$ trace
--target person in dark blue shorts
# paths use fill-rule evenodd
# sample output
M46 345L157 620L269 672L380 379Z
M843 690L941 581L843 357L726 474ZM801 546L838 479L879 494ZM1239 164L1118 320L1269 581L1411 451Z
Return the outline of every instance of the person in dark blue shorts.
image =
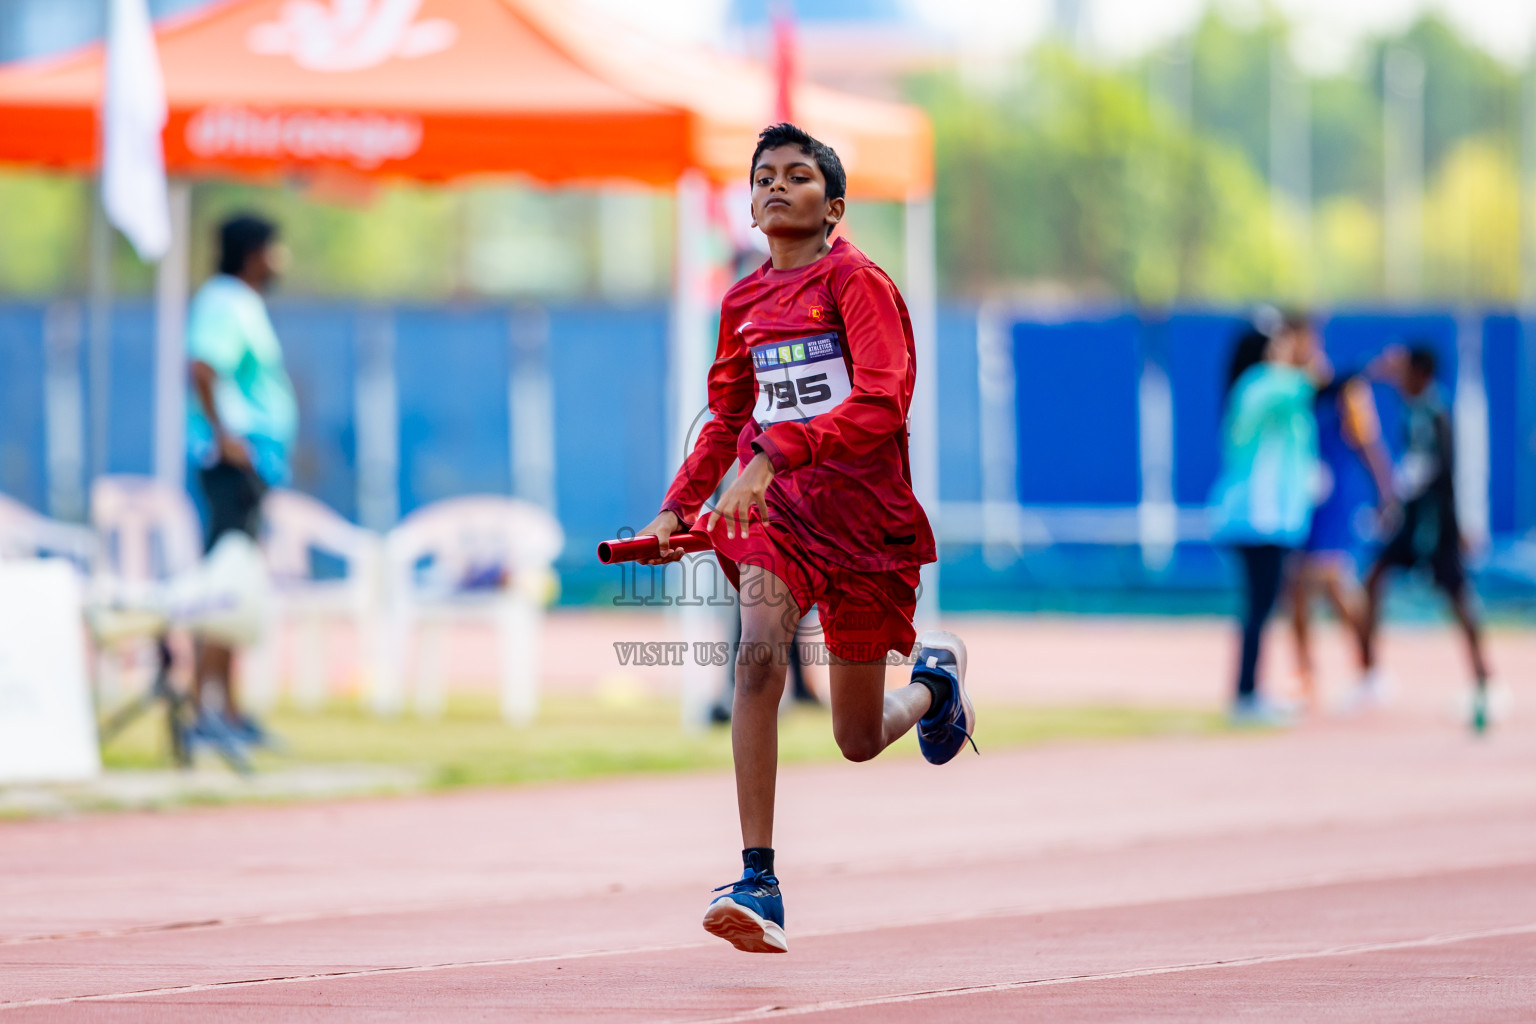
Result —
M1292 569L1291 586L1292 621L1303 701L1314 708L1317 697L1310 624L1312 599L1320 593L1355 640L1364 691L1375 695L1376 688L1367 673L1364 597L1356 581L1355 556L1374 534L1371 505L1379 507L1378 522L1390 522L1395 508L1390 458L1382 442L1378 416L1369 383L1357 375L1341 375L1319 390L1315 402L1321 475L1319 500L1314 509L1310 530ZM1286 318L1295 329L1315 333L1310 320L1300 316Z

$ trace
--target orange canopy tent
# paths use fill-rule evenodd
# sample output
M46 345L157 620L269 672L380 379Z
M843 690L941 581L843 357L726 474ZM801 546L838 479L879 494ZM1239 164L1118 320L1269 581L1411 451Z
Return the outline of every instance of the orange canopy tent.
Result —
M173 174L266 174L310 168L439 181L480 174L523 173L549 183L622 177L661 186L696 168L719 182L745 180L745 158L774 107L772 74L758 64L696 48L646 39L575 4L544 0L229 0L161 25L156 34L171 116L164 136L168 171ZM104 49L96 45L61 58L0 66L0 161L90 171L98 160L97 112L103 83ZM854 196L903 200L930 190L931 164L928 122L916 109L799 85L794 110L807 129L833 143L846 163Z
M265 177L310 173L446 181L477 175L522 174L550 183L625 179L677 188L677 262L674 283L671 351L673 450L681 450L696 411L704 406L704 369L713 350L706 258L699 242L706 228L707 182L745 184L755 136L773 116L777 85L767 68L748 60L646 37L567 0L225 0L158 26L155 34L170 114L163 139L168 174ZM906 295L917 337L920 386L913 411L913 468L917 493L933 508L937 499L931 131L921 111L799 83L792 90L796 120L840 152L854 197L907 203ZM98 44L62 57L0 65L0 161L89 173L98 167L104 48ZM181 477L182 323L189 273L186 261L187 191L173 185L172 208L179 238L161 265L158 293L156 471L170 480ZM936 579L925 585L925 606L934 599Z

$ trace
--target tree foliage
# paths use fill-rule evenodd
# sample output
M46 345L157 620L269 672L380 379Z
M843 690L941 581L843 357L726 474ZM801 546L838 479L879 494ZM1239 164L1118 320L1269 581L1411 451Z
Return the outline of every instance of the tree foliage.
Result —
M1290 29L1274 16L1238 25L1214 10L1187 37L1129 67L1103 67L1051 46L1020 58L1003 85L977 86L965 69L944 70L915 81L910 94L932 117L937 144L941 273L945 288L958 294L1017 292L1082 296L1121 295L1143 302L1368 302L1382 298L1384 59L1393 47L1409 50L1424 63L1422 198L1426 300L1510 302L1519 292L1519 130L1522 76L1461 39L1444 21L1431 16L1367 48L1354 68L1301 82L1310 188L1304 197L1274 187L1271 120L1275 84L1297 76Z
M1010 294L1067 299L1128 298L1147 304L1271 301L1334 304L1380 301L1383 294L1384 62L1393 49L1410 51L1424 64L1422 195L1412 215L1422 216L1424 301L1509 303L1521 293L1519 223L1536 224L1521 202L1522 76L1461 38L1445 21L1431 16L1364 48L1353 68L1301 80L1295 66L1308 63L1284 21L1272 13L1238 23L1215 8L1187 36L1135 62L1106 67L1053 43L1021 56L990 78L960 64L910 80L909 95L931 115L936 147L941 286L955 296ZM212 225L234 208L263 209L280 222L296 259L287 289L300 293L436 300L463 293L555 297L614 293L616 270L640 266L655 272L620 274L623 295L664 294L670 269L670 217L664 195L617 221L601 216L597 193L502 185L446 190L399 185L360 190L356 182L296 181L272 188L201 182L194 188L194 270L209 267ZM84 289L92 186L87 181L11 172L0 174L0 294L47 295ZM1277 83L1298 93L1282 97L1303 113L1309 184L1274 187L1275 140L1297 137L1270 130ZM849 230L898 270L901 245L890 209L854 209ZM114 252L114 283L120 292L147 292L154 277L119 239Z
M1095 295L1125 295L1156 304L1187 296L1258 297L1286 272L1270 242L1271 225L1264 183L1239 148L1197 134L1173 110L1151 98L1134 75L1094 68L1062 50L1051 49L1022 61L1010 87L986 94L966 88L958 74L938 75L921 83L915 92L934 118L936 141L942 285L952 292L986 292L1028 281L1035 290Z

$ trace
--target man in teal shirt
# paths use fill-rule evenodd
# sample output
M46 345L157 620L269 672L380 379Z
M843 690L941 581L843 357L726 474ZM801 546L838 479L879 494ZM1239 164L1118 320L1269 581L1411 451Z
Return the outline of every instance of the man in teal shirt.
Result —
M289 481L289 454L298 424L295 397L262 295L276 278L284 255L274 224L253 215L232 217L221 226L218 272L199 289L189 309L186 335L191 387L187 432L190 455L207 502L206 547L209 551L227 532L236 531L258 538L261 499L268 487ZM200 642L192 691L201 730L229 729L248 741L262 741L261 729L237 709L231 684L232 649L206 640ZM204 706L205 686L211 684L222 692L222 719Z

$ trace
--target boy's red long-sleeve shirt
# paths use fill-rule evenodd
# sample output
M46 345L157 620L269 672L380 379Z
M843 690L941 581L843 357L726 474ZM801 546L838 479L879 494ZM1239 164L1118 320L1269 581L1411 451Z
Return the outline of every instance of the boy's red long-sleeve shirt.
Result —
M776 473L766 495L772 517L792 529L807 552L831 564L871 572L931 563L937 557L930 525L912 490L907 447L907 420L915 378L915 350L909 316L897 289L886 274L853 245L839 237L828 254L810 265L780 272L768 263L733 286L723 301L717 354L709 372L708 397L712 416L674 480L662 507L692 524L736 456L744 466L759 450L769 458ZM729 557L730 545L722 528L715 531L717 546Z

